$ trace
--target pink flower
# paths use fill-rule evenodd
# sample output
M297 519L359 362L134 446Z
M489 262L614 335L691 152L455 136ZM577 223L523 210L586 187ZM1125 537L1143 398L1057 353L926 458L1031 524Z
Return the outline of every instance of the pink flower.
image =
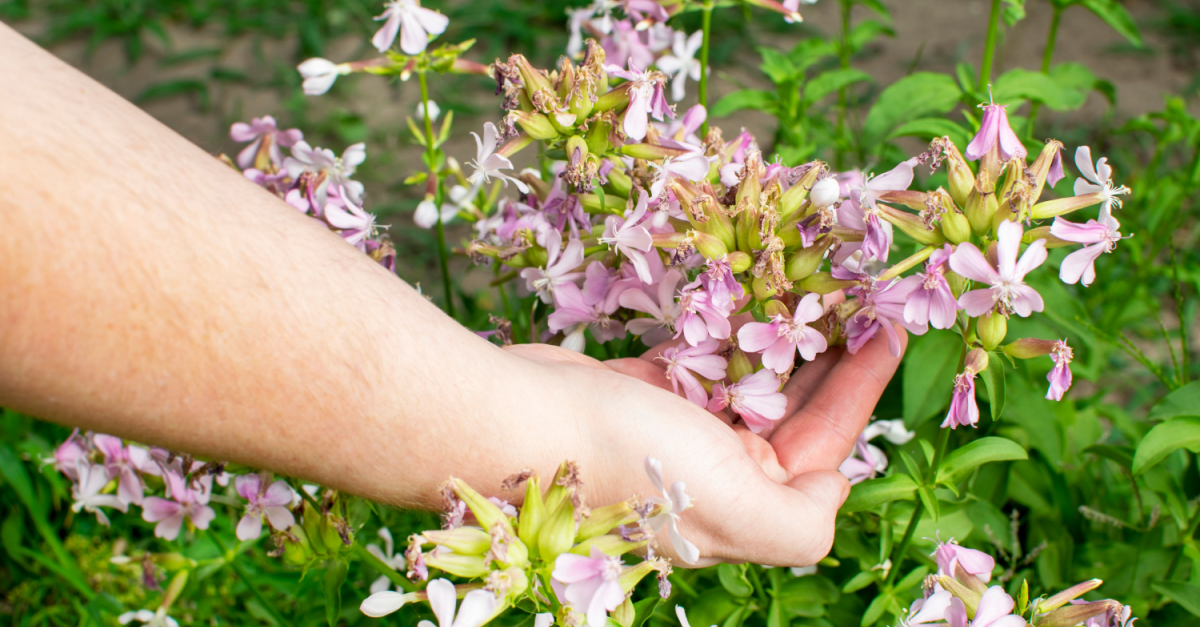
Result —
M975 426L978 422L980 413L975 398L975 380L976 372L968 368L955 376L952 400L948 413L941 426L942 428L949 427L954 430L959 426Z
M575 239L570 241L560 255L561 235L555 231L547 239L547 247L548 258L545 268L526 268L521 270L520 275L526 282L527 288L532 292L536 292L544 303L552 303L552 294L556 287L562 284L583 279L583 273L574 271L584 262L584 248L581 240Z
M626 217L610 216L606 219L604 234L598 239L600 243L607 244L626 256L636 269L638 275L644 283L652 283L653 279L650 274L645 254L653 248L653 240L648 230L643 226L638 225L648 209L648 198L644 191L639 190L637 203L632 210L626 209Z
M858 296L861 306L847 321L845 327L848 351L853 355L881 330L887 335L890 353L897 358L901 353L901 346L894 325L898 324L914 334L924 334L928 326L905 320L904 311L908 299L915 286L903 281L878 281L873 278L867 278L862 285L851 289L850 294ZM838 278L847 278L857 276L842 267L834 267L834 276Z
M553 293L556 310L548 317L548 325L551 332L567 331L562 346L581 353L585 345L584 332L590 328L596 341L605 342L625 335L625 329L622 323L610 318L619 306L619 295L613 298L605 298L598 302L587 302L584 292L573 283L563 283ZM587 290L591 282L590 278L584 285ZM595 266L601 262L592 262Z
M678 157L666 157L661 164L650 163L651 168L656 171L651 185L650 194L652 198L658 199L662 198L667 185L672 178L683 178L694 182L703 180L708 175L710 168L710 162L701 149L697 149L689 154ZM690 149L696 148L691 145L660 137L660 144L673 148Z
M729 320L733 307L732 302L722 303L713 302L712 294L702 289L696 289L694 283L684 287L679 304L681 313L676 325L677 330L675 338L682 334L688 343L694 346L709 338L726 339L730 336L732 328Z
M45 460L45 463L54 463L56 469L72 481L78 481L77 462L87 456L90 446L76 428L69 437L55 449L53 458Z
M657 301L644 290L637 288L623 290L619 297L619 303L621 307L648 314L650 318L635 318L626 323L626 328L629 332L642 337L643 343L652 346L668 339L675 330L675 323L682 311L675 299L675 291L683 276L678 270L672 269L666 272L657 285L647 287L656 287Z
M83 458L79 458L76 462L75 474L78 479L72 487L73 503L71 507L73 512L85 511L95 514L99 523L105 526L110 526L107 516L98 508L103 507L110 507L123 512L127 512L127 504L114 495L101 493L111 478L104 466L90 464Z
M840 464L838 471L846 477L851 485L873 478L879 473L885 471L888 465L888 460L882 450L866 442L865 438L860 436L856 441L854 449L851 454Z
M985 583L990 581L995 564L994 558L984 552L960 546L952 539L944 543L939 542L931 557L935 557L938 567L938 574L952 578L956 576L956 570L959 566L967 573L977 577Z
M648 40L649 33L645 31L638 31L630 20L619 20L612 24L611 30L603 31L607 35L601 43L606 55L607 60L619 68L627 64L639 67L648 67L654 63L656 55L649 45Z
M1116 196L1129 194L1131 190L1124 186L1115 186L1111 179L1112 169L1106 162L1106 158L1100 158L1093 167L1091 159L1090 147L1082 146L1077 149L1075 157L1076 164L1083 178L1077 178L1074 184L1074 192L1076 196L1092 193L1100 193L1102 201L1098 217L1098 222L1107 223L1113 205L1121 208L1121 200Z
M928 597L915 600L909 610L908 616L899 623L903 627L910 627L927 624L945 624L945 613L949 608L954 597L947 591L939 589Z
M744 288L734 277L726 255L723 255L717 259L706 259L707 269L697 277L702 285L711 295L714 303L734 302L742 298L745 294Z
M875 258L886 262L892 239L892 225L879 217L876 201L885 192L906 190L912 183L916 162L915 158L901 163L891 170L881 175L867 178L850 190L850 201L842 203L838 210L838 223L847 228L864 231L864 238L861 244L864 258Z
M499 140L499 132L493 123L487 122L484 126L484 135L482 140L476 133L472 132L477 145L477 157L471 164L477 169L468 179L474 187L480 187L484 184L490 182L490 178L494 176L502 180L506 187L511 181L522 194L530 192L528 186L518 179L502 173L501 170L511 170L513 166L510 160L503 155L495 153Z
M252 166L264 138L269 138L270 144L268 149L270 161L277 166L282 165L283 157L280 147L290 147L303 139L303 134L299 129L279 130L273 117L268 115L261 118L253 118L250 124L239 122L232 125L229 136L236 142L252 142L239 153L236 160L239 167L245 169Z
M92 440L97 448L105 454L105 463L109 476L119 478L118 499L127 504L141 504L144 496L142 480L137 472L152 463L149 453L146 449L134 446L124 447L120 438L96 433Z
M261 535L263 516L267 518L273 528L282 532L296 523L294 517L287 507L293 500L294 493L287 483L281 480L274 481L269 487L264 485L258 474L251 474L235 477L235 488L239 495L248 500L246 512L237 525L236 532L238 539L244 541L257 539Z
M407 55L418 55L425 50L429 41L429 35L437 36L443 33L448 25L448 18L440 13L420 7L419 0L393 0L386 4L384 12L374 19L387 21L372 39L372 44L382 53L390 49L399 31L401 38L401 50Z
M666 99L664 92L664 78L661 73L653 71L645 71L638 69L639 65L631 59L627 71L616 65L608 65L605 69L610 74L627 80L632 83L629 89L630 100L623 117L623 130L629 138L640 141L646 137L648 119L651 115L657 120L662 121L664 116L674 118L675 114Z
M170 500L157 497L147 497L143 503L143 519L148 522L157 522L155 536L168 540L174 540L178 537L184 518L189 518L198 529L207 529L209 524L215 517L215 511L207 505L207 495L205 490L193 490L182 475L169 471L164 474Z
M949 329L956 322L956 315L959 308L944 274L944 269L952 254L953 248L948 243L942 249L934 252L926 263L924 273L918 273L901 281L913 286L903 311L905 321L923 325L927 323L938 329Z
M359 203L364 191L363 183L349 179L355 174L357 166L362 164L366 158L365 143L356 143L346 148L341 157L337 157L332 150L312 147L304 141L297 141L291 150L291 156L284 159L283 167L294 180L306 171L327 174L316 190L316 197L323 206L326 198L327 189L331 186L344 188L343 196Z
M619 582L623 564L619 558L606 555L599 548L592 546L589 558L564 552L556 558L552 578L555 583L562 584L561 590L556 588L560 601L585 612L588 627L603 627L607 622L607 612L614 610L625 600L625 594Z
M1011 128L1006 113L1006 105L979 105L984 111L980 130L968 145L964 155L966 159L971 161L980 159L998 143L1001 160L1006 161L1015 158L1024 158L1027 152Z
M1055 365L1047 376L1050 385L1045 398L1049 400L1061 401L1065 392L1072 386L1072 375L1069 365L1073 358L1073 351L1067 344L1065 340L1058 340L1055 344L1050 356Z
M983 255L974 245L965 242L959 245L951 257L949 263L952 270L961 276L991 286L986 288L969 291L959 298L958 303L970 317L977 317L995 308L1004 315L1014 312L1023 317L1027 317L1034 311L1043 311L1043 301L1037 291L1023 283L1026 274L1043 263L1047 257L1044 239L1040 239L1030 244L1018 261L1017 257L1024 228L1019 222L1005 221L999 225L996 250L998 261L997 268L993 268Z
M1069 254L1063 261L1060 268L1060 279L1069 285L1079 282L1085 287L1090 285L1095 279L1096 275L1094 265L1095 261L1100 255L1115 249L1117 243L1122 237L1119 231L1120 223L1110 214L1104 224L1093 219L1082 225L1056 217L1050 229L1050 235L1063 240L1085 244L1084 247Z
M729 407L743 419L752 432L757 433L773 426L774 422L782 418L786 410L787 400L786 396L779 392L779 381L774 372L768 369L764 369L757 372L743 376L739 382L728 386L718 382L713 388L713 397L708 406L708 411L717 412Z
M681 384L686 398L693 403L703 408L707 406L709 401L705 387L693 376L694 372L712 381L719 381L725 378L727 365L725 359L715 354L720 344L718 340L708 339L696 346L672 347L665 349L658 359L666 363L666 376L671 382L673 390L677 395Z
M324 214L326 222L331 226L340 230L340 234L345 241L366 253L366 240L373 235L375 228L375 216L366 212L349 197L345 189L339 186L334 191L329 197L329 201L324 205Z
M770 323L747 323L738 332L739 346L747 352L762 352L762 365L781 374L792 370L797 351L804 360L812 361L817 354L827 350L827 340L821 333L806 325L821 318L824 312L820 302L820 294L809 293L800 300L792 317L777 314Z
M648 456L645 461L645 469L652 483L661 495L647 498L646 503L659 506L659 513L651 517L646 522L657 535L665 525L674 548L685 563L694 564L699 560L699 550L694 544L683 537L678 528L680 513L691 507L691 500L686 491L685 482L677 481L672 484L669 490L665 488L660 460Z
M974 619L968 622L967 614L964 603L959 598L953 598L950 603L950 607L946 609L946 619L951 627L1023 627L1027 624L1024 618L1019 615L1011 614L1016 604L1001 586L991 586L982 596L975 613Z

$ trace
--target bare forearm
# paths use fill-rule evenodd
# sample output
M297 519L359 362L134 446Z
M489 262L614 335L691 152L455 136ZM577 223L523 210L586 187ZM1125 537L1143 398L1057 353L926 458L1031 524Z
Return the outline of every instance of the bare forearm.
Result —
M449 474L453 451L469 432L477 446L503 447L507 437L501 417L519 416L521 363L452 322L403 283L338 238L99 85L0 25L0 82L11 87L0 103L0 194L4 223L0 238L0 404L61 422L138 438L156 444L270 468L394 502L431 502L432 486ZM382 486L375 477L388 475L397 480Z

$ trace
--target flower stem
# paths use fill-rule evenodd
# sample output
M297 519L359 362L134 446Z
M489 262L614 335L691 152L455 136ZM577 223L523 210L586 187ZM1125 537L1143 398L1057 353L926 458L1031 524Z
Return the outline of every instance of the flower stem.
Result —
M403 575L389 566L369 551L360 542L355 542L352 546L352 550L354 554L363 560L382 575L386 577L394 584L406 592L411 592L415 590L415 586Z
M708 87L710 38L713 6L712 0L705 0L702 11L702 43L700 53L701 72L698 89L699 104L708 110L707 86ZM707 135L708 129L707 116L701 130L702 135Z
M850 68L851 57L850 40L850 30L852 6L852 0L841 0L841 37L838 48L841 69L845 70ZM844 134L848 105L848 88L844 86L839 89L838 106L837 133L840 138ZM844 150L837 150L835 167L840 171L843 167Z
M1041 71L1044 75L1048 75L1050 70L1054 50L1056 45L1057 33L1061 19L1062 10L1058 5L1054 5L1054 11L1043 55ZM1035 123L1041 106L1040 102L1032 103L1027 126L1028 131L1027 135L1032 141Z
M991 10L983 57L978 84L978 91L982 93L990 83L996 42L999 26L1001 0L992 0Z
M426 160L429 167L429 178L433 185L435 196L434 201L438 214L436 225L436 230L438 257L442 280L447 314L451 317L455 318L455 311L452 293L452 288L448 266L448 257L445 239L445 233L440 208L443 198L441 186L439 182L435 159L437 150L434 143L434 136L429 104L429 100L426 73L422 71L418 72L422 103L426 150Z
M891 559L892 565L885 583L884 589L888 589L895 581L897 575L901 570L902 562L906 551L914 535L918 524L924 512L924 501L917 498L913 513L906 528L905 533L900 542L893 550ZM928 485L935 482L940 464L943 459L951 430L947 428L942 428L940 433L937 447L927 475L924 484Z

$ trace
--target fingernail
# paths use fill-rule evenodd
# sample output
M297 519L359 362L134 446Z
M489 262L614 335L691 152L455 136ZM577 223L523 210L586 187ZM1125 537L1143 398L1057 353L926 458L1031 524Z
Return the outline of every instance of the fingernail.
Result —
M844 504L850 493L851 489L851 485L847 482L843 487L841 496L839 500L838 507L839 508Z

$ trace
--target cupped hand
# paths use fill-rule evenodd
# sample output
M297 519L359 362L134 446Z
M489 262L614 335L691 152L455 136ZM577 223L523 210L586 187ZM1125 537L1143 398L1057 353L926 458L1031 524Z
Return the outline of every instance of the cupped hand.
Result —
M807 566L826 556L832 545L836 513L849 491L849 482L836 470L853 446L900 361L890 355L885 336L868 341L854 356L835 346L800 367L781 390L789 398L785 416L768 432L755 434L725 416L717 416L672 393L663 366L654 360L663 347L654 348L641 358L600 361L548 345L516 345L508 352L548 368L578 400L579 450L562 452L582 465L588 502L596 507L655 491L642 469L646 455L661 459L666 484L684 480L695 505L681 515L680 530L701 552L697 567L725 561L785 566ZM660 549L673 557L679 554L664 537L659 542ZM898 328L903 345L907 341L903 330Z

